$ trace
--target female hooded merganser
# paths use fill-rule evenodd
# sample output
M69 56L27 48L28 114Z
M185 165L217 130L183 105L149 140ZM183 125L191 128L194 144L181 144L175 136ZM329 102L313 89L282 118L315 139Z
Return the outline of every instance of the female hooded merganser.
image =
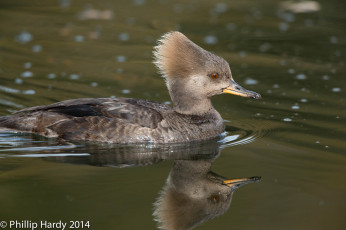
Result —
M0 127L17 131L35 133L49 137L56 137L71 140L79 140L114 143L138 143L142 142L165 143L176 143L210 139L216 137L224 131L224 126L222 118L212 105L210 99L213 95L228 93L251 98L260 99L260 94L243 89L233 80L228 63L222 58L201 48L179 32L169 32L162 36L154 50L155 63L165 79L173 103L173 107L156 102L146 100L122 98L99 98L95 99L89 98L68 100L45 106L38 106L20 110L13 115L0 117Z

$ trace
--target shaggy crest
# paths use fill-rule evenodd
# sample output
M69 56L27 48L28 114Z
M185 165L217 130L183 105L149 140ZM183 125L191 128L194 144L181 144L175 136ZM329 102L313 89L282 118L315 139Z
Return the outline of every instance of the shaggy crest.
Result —
M175 32L169 32L163 35L161 39L158 41L158 45L154 49L154 63L159 69L161 74L165 77L187 77L192 72L197 70L197 68L201 68L206 63L208 54L209 53L191 41L186 36L179 32L173 31Z

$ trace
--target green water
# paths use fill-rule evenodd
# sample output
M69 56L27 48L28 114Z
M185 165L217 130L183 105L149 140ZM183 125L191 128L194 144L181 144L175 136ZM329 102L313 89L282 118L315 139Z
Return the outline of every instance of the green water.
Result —
M321 0L313 12L296 13L280 8L280 1L174 1L170 0L94 1L61 0L57 1L33 1L1 0L0 7L0 115L6 115L21 108L81 97L107 97L111 96L141 98L163 102L170 101L165 85L152 63L152 47L162 34L171 30L179 30L200 46L225 58L230 64L234 79L241 85L262 95L262 100L254 100L228 95L215 96L212 103L226 121L227 133L222 140L194 146L112 146L71 143L24 134L0 133L0 222L13 220L37 222L41 220L57 221L90 221L90 229L155 229L157 224L153 219L154 205L176 159L192 160L202 159L214 161L211 168L215 172L227 178L239 178L262 175L262 182L245 186L235 192L231 206L226 213L199 226L200 229L345 229L346 195L346 97L345 59L346 29L345 2Z

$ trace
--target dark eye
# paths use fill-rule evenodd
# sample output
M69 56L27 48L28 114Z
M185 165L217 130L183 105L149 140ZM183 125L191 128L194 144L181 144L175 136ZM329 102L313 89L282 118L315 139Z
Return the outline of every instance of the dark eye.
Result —
M213 73L209 75L211 76L210 77L213 79L218 79L219 77L218 73Z

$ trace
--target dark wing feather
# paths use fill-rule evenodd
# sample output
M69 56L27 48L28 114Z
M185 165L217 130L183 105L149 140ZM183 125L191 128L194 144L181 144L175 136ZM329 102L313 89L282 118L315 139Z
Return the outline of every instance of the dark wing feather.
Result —
M83 124L79 128L95 125L91 122L96 122L100 123L115 120L117 125L120 123L124 125L129 124L134 125L139 127L156 128L158 124L163 118L162 114L171 109L170 107L156 102L123 98L85 98L83 99L68 100L45 106L38 106L25 109L18 111L14 116L8 116L2 123L4 127L24 131L43 133L46 127L54 127L54 124L59 123L60 130L62 128L61 124L64 123L67 129L67 123L79 122L77 118L96 117L100 119L80 119L79 121L83 120Z
M158 124L163 118L162 114L171 109L170 107L160 104L160 103L142 100L129 99L123 98L115 99L105 102L100 105L95 106L95 109L106 117L113 118L117 118L128 122L132 124L137 124L144 127L152 128L156 128Z
M103 116L103 114L99 111L95 110L93 105L86 104L82 104L80 105L62 106L49 109L48 111L51 112L60 113L58 114L63 114L74 117L78 117L97 116Z
M75 99L67 100L55 103L48 105L37 106L23 109L16 112L16 114L32 112L39 111L48 111L52 109L56 109L60 108L77 106L80 105L97 105L101 104L106 100L112 99L110 98L82 98L80 99Z

